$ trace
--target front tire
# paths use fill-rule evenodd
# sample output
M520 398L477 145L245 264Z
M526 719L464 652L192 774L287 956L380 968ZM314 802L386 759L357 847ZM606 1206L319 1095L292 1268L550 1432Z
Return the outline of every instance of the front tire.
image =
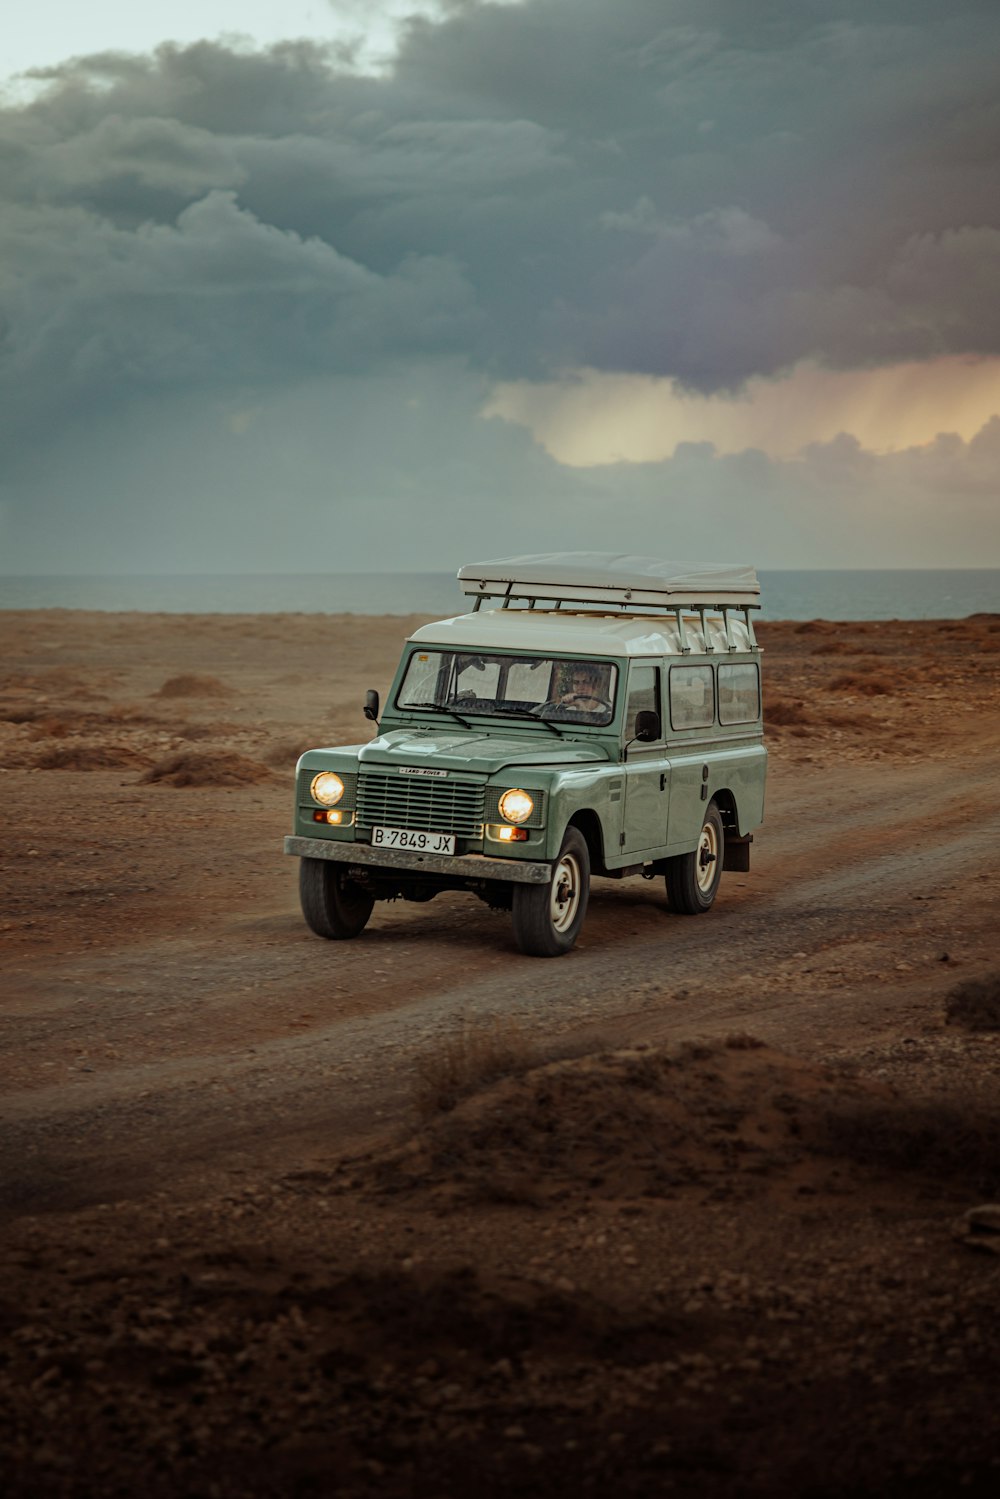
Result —
M665 877L666 890L671 907L680 914L701 914L707 911L715 900L722 874L724 847L724 833L721 815L714 800L707 808L697 847L693 852L668 859Z
M571 826L567 831L550 880L546 885L515 884L512 893L512 916L515 941L522 952L530 956L553 957L567 953L574 945L585 915L589 897L590 859L586 841L577 828Z
M343 867L332 861L309 857L300 859L300 899L303 915L310 929L319 936L331 940L342 940L356 937L365 927L373 909L374 899L360 885L349 879Z

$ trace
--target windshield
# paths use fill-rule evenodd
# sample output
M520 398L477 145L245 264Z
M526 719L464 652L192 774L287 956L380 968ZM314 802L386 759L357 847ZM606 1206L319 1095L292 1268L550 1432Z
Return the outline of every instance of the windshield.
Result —
M417 650L411 655L396 703L401 709L444 708L463 714L483 714L512 717L536 717L549 721L606 726L613 717L618 668L613 663L589 659L563 660L541 656L486 655L468 652Z

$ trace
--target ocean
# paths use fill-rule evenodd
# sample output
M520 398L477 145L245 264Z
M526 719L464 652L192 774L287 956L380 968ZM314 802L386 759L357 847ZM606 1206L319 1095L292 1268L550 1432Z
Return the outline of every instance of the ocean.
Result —
M413 573L276 574L0 577L0 611L45 608L182 613L276 613L428 614L443 617L464 612L465 602L453 574ZM1000 612L1000 569L894 570L761 571L762 616L773 619L895 619L960 618L980 612Z

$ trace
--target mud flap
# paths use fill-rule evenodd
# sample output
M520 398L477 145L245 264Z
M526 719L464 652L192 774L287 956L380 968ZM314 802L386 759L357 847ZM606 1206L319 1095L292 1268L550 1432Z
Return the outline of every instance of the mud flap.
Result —
M724 845L723 870L733 872L750 872L750 846L753 841L753 834L743 835L732 834L727 831L725 837Z

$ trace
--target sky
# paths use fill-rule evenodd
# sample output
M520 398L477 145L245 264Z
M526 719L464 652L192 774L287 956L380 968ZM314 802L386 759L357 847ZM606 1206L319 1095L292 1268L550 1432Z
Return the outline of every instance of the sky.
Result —
M995 0L325 0L111 3L35 0L0 39L0 574L447 570L479 557L552 549L608 550L773 567L1000 567L1000 9Z

